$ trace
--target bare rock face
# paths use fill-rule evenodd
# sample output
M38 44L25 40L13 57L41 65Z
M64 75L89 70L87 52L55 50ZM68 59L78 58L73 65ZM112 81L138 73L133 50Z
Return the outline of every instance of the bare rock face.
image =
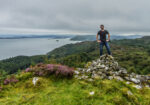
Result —
M93 62L88 62L86 66L84 67L86 68L77 68L77 70L75 72L75 77L79 79L85 79L83 80L93 81L97 79L110 79L108 80L116 79L120 81L127 81L133 83L142 87L143 86L150 86L149 79L150 81L150 76L144 75L140 75L133 73L128 73L126 69L119 66L117 61L116 61L113 59L115 58L110 55L105 55L101 56L101 57L97 59L92 61Z

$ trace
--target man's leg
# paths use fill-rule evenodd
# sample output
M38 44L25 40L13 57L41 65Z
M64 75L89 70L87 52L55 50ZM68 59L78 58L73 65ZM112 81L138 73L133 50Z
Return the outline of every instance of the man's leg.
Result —
M109 42L105 42L105 44L108 54L111 55L110 47L108 43Z
M103 52L103 47L104 43L102 42L100 42L100 56L102 56Z

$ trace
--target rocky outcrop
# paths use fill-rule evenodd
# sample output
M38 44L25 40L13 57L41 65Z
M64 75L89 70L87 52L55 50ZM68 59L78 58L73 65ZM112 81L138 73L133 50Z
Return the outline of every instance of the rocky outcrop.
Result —
M127 84L133 83L139 86L134 86L137 87L147 86L149 87L150 85L149 84L150 76L144 75L140 75L133 73L128 73L126 69L119 66L117 61L114 60L114 57L113 57L109 55L104 55L102 56L96 60L91 61L93 62L88 62L86 66L84 67L86 68L77 68L77 70L75 72L75 77L79 79L82 79L90 81L94 81L96 79L107 79L111 80L112 79L116 79L120 81L127 81Z

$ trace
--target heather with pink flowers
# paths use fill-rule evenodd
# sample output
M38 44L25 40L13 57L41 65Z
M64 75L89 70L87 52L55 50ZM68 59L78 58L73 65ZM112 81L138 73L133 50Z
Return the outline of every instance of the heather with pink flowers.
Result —
M11 77L6 78L3 83L5 85L7 85L11 83L17 83L18 81L18 80L15 76L11 76Z
M53 74L58 77L58 76L65 77L72 77L74 73L74 68L69 67L65 65L57 64L46 64L40 63L36 65L37 66L31 67L26 69L25 72L31 72L34 74L32 75L39 76L48 76Z

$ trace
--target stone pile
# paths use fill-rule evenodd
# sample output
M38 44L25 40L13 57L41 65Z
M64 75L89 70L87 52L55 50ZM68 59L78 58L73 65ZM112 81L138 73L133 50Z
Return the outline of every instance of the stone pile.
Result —
M127 81L128 85L129 83L133 83L139 85L136 87L148 86L148 87L150 86L149 79L150 81L150 76L144 75L140 75L133 73L128 73L126 69L119 66L118 64L111 55L104 55L102 56L96 60L91 61L93 62L88 62L85 68L77 68L77 70L75 72L75 77L79 79L82 79L90 81L94 81L96 79L107 79L111 80L112 79L116 79L120 81Z

